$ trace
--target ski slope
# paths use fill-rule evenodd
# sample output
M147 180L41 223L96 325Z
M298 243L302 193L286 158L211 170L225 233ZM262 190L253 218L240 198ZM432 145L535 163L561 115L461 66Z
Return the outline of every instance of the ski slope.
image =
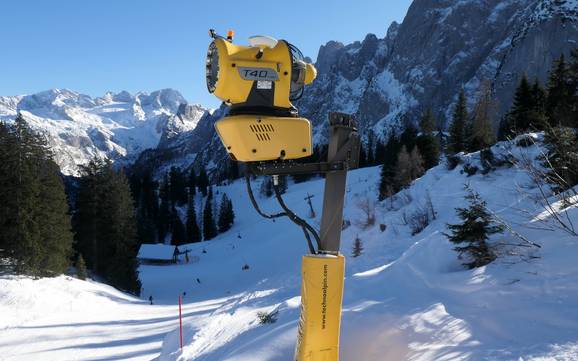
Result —
M363 215L357 204L364 199L375 200L380 168L367 168L351 172L348 179L345 218L352 223L342 233L342 251L347 256L341 344L342 361L411 360L416 361L461 360L499 360L534 361L578 359L578 239L552 228L536 199L537 191L524 170L516 167L502 167L485 175L466 176L460 165L452 171L441 165L430 171L394 199L376 203L376 225L362 228ZM286 219L273 221L260 218L251 207L242 181L215 188L216 200L225 191L233 201L237 218L232 230L210 241L190 245L192 262L169 266L141 266L142 301L95 282L85 282L65 277L35 280L5 276L0 278L0 360L109 360L292 361L300 302L300 258L307 250L301 231ZM490 265L474 270L464 270L443 233L447 222L457 222L454 207L464 206L465 182L482 195L491 210L511 224L515 230L543 248L499 246L500 258ZM309 211L304 196L314 193L313 204L319 218L309 220L319 227L323 179L290 186L285 198L288 205L305 217ZM437 216L422 232L412 236L402 217L423 205L429 193ZM540 154L539 147L519 148L500 142L493 149L497 157L513 156L535 160ZM184 348L179 350L177 296L184 293ZM279 311L277 323L262 325L258 321L257 312ZM518 239L510 233L492 236L492 243L520 243ZM362 240L363 250L359 258L350 257L356 235ZM274 199L259 198L263 209L272 212L277 209ZM464 155L465 162L479 165L479 154ZM578 208L568 209L568 217L578 226ZM154 305L144 301L153 295ZM537 221L540 214L546 223ZM382 233L379 224L387 226Z

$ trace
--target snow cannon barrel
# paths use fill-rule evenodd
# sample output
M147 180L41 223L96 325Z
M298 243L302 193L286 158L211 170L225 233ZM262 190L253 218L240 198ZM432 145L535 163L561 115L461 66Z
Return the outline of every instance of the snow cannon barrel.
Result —
M331 255L319 254L302 256L302 287L301 291L302 301L297 344L295 354L295 361L339 361L339 348L340 326L343 294L345 258L341 255Z
M292 103L303 95L304 87L312 82L316 77L317 72L314 66L306 60L301 52L289 42L265 36L256 36L249 38L249 45L234 44L232 35L226 38L209 31L213 40L210 44L207 55L206 64L207 89L230 107L227 116L214 123L217 133L231 159L243 162L253 162L298 159L312 155L312 132L309 120L299 117L297 110Z

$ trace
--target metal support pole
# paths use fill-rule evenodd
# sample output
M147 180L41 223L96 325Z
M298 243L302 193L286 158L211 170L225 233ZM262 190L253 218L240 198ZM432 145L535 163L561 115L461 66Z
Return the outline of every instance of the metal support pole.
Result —
M339 361L339 342L345 266L345 259L339 252L344 200L346 188L346 176L348 167L357 167L359 155L359 137L351 115L339 113L329 113L329 121L330 141L328 151L328 164L343 164L344 168L331 171L326 174L320 242L318 253L304 256L302 263L302 294L301 313L296 350L294 359L298 361Z
M345 198L347 169L328 172L326 176L323 205L320 234L321 242L319 251L323 253L338 254L340 247L340 239L342 227L344 199ZM359 156L359 147L352 149L343 149L352 136L354 132L356 137L356 126L352 116L348 114L340 113L329 113L329 124L330 140L328 150L328 163L344 162L352 158L356 163Z

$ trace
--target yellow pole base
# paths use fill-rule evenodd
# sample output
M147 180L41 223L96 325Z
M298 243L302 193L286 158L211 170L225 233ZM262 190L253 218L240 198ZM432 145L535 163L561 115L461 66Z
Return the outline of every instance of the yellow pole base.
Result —
M339 344L341 313L343 293L345 260L343 256L323 255L305 255L302 260L302 271L301 312L295 356L295 361L339 361Z

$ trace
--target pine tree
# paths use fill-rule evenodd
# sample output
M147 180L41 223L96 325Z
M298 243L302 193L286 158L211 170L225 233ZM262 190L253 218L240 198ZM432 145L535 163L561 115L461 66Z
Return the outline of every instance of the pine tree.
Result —
M405 145L403 145L397 157L395 177L395 189L398 190L404 188L410 184L412 180L411 171L411 161L410 154L408 153Z
M82 254L78 254L78 256L75 265L77 278L81 280L85 280L87 277L87 271L85 262L83 256L82 258Z
M15 140L10 131L9 127L4 123L0 121L0 257L8 259L13 257L13 250L16 231L17 213L13 210L17 209L17 205L14 186L17 182L16 174L9 169L16 163Z
M140 200L142 189L142 180L140 174L139 175L136 171L131 173L128 177L132 196L136 207L138 208L139 204L140 204Z
M176 246L184 244L186 241L186 230L178 214L177 210L174 207L171 212L171 216L172 220L171 225L171 244Z
M435 116L431 108L427 108L427 110L423 113L421 118L420 121L420 130L422 134L433 134L435 130L436 120Z
M99 227L97 213L99 208L103 182L102 169L104 165L103 161L95 157L89 161L87 165L81 167L81 175L79 182L73 221L73 228L75 232L75 239L78 251L84 255L88 268L98 274L102 271L99 257L100 251L100 246L98 240L98 231Z
M159 188L159 196L160 202L157 222L158 236L158 242L165 243L166 237L170 230L170 219L171 221L170 212L171 209L170 204L170 198L169 179L166 174Z
M352 257L357 258L355 257L359 257L362 253L363 251L363 247L362 242L358 235L357 235L354 241L354 243L352 253Z
M395 136L391 133L384 149L384 159L380 174L379 195L379 200L383 200L396 192L395 187L395 175L397 163L397 156L400 151L401 145Z
M235 218L232 202L225 193L223 194L219 210L218 226L219 234L228 231L232 226L234 222L234 216Z
M445 131L445 127L447 123L443 114L438 116L437 120L436 129L436 134L435 134L440 151L440 155L446 149L447 145L447 141L444 133Z
M54 162L44 139L30 129L22 115L18 114L12 126L0 124L0 253L12 260L16 272L38 276L51 276L63 273L70 263L69 258L71 254L72 238L70 219L68 215L68 205L58 166Z
M550 125L554 127L562 126L573 127L576 123L574 116L574 107L576 100L576 88L572 86L570 67L567 65L564 54L561 54L559 59L555 63L550 73L548 84L548 93L546 103L546 114Z
M424 174L425 171L424 166L424 160L417 146L414 146L411 153L410 154L410 174L412 181L420 177Z
M570 126L574 128L578 128L578 49L573 49L571 52L571 60L569 66L570 79L569 84L570 92L575 95L570 99L572 105L572 118L574 121Z
M103 258L107 263L103 265L101 275L112 285L118 288L139 295L141 286L138 276L138 263L136 257L138 250L135 210L129 187L128 180L123 172L114 170L111 163L107 160L102 170L103 179L102 190L97 215L99 226L98 232Z
M40 167L38 176L41 184L36 218L41 234L41 240L39 260L40 274L47 275L56 275L64 273L71 263L70 258L72 254L72 250L73 238L71 220L67 198L65 192L63 181L60 175L60 169L56 163L50 160Z
M418 134L418 130L417 129L413 124L409 123L408 122L405 129L402 133L399 139L401 145L405 145L406 149L410 150L414 148L415 147Z
M379 139L376 140L374 156L375 158L375 165L380 165L384 163L385 159L385 143Z
M187 187L186 181L183 175L178 167L171 167L169 172L170 188L170 196L171 204L174 205L181 206L187 203L187 194L186 185Z
M196 195L197 179L197 178L194 167L191 166L189 173L188 180L188 184L187 184L189 192L189 197L192 197Z
M532 86L532 95L533 107L529 115L530 123L537 129L543 130L547 127L546 106L546 100L547 96L546 92L536 77Z
M203 195L204 197L207 196L207 187L209 186L209 182L208 177L206 171L204 167L202 167L197 180L197 185L199 190Z
M195 207L195 203L193 198L191 198L187 212L186 228L187 238L187 243L193 243L200 242L202 238L200 230L198 225Z
M407 151L405 145L403 145L397 157L396 168L394 179L394 191L396 192L410 185L412 181L423 175L424 171L423 166L424 162L416 145L409 154Z
M203 239L206 241L213 239L217 234L217 229L214 218L213 213L213 194L212 189L213 188L209 187L207 198L206 197L203 213Z
M135 209L128 180L123 172L115 170L109 160L105 162L94 159L83 170L83 175L80 181L76 206L74 227L76 234L78 251L85 256L88 265L94 273L100 276L110 284L123 290L137 294L141 291L138 276L136 255L138 246Z
M471 136L468 140L469 145L468 148L469 151L477 151L488 147L492 145L496 142L496 133L493 128L494 120L497 110L496 104L492 94L490 83L486 81L481 85L477 101L473 111L472 130Z
M515 133L512 128L508 114L503 114L499 122L497 134L497 141L505 141L512 138L513 137Z
M367 149L366 147L367 156L366 154L367 159L367 163L370 167L375 165L375 159L374 154L375 156L374 149L374 144L375 136L372 130L371 129L368 133L367 140Z
M39 267L38 256L40 252L41 234L35 213L40 197L40 183L36 175L38 170L35 166L35 162L39 160L41 151L39 147L21 115L19 115L14 124L13 133L15 141L15 149L16 161L11 170L17 175L15 187L16 208L15 209L17 216L15 225L16 229L13 249L15 258L18 262L16 267L17 273L37 274Z
M156 243L158 239L158 229L157 229L159 213L159 208L157 192L158 187L157 182L153 181L152 177L150 173L146 173L141 177L137 177L137 180L132 183L139 183L139 190L138 195L134 195L136 200L137 208L137 223L139 244L146 243Z
M455 106L453 111L452 122L449 132L449 141L448 148L451 154L456 154L466 150L466 127L469 116L468 114L466 97L463 88L459 94L458 101Z
M518 134L530 129L531 125L528 116L534 105L534 101L530 84L525 74L524 73L515 92L512 108L509 113L511 126L515 134Z
M547 176L549 182L555 185L554 190L559 192L564 191L574 186L578 185L578 134L575 129L564 127L548 127L545 133L545 143L548 150L546 156L547 158L544 165L549 170Z
M436 120L430 108L423 115L420 122L421 134L416 138L416 143L420 153L423 157L424 165L425 169L429 169L435 166L439 163L440 150L440 146L434 133L435 129Z
M466 187L468 193L465 197L470 204L469 208L457 208L456 210L458 215L463 222L459 224L446 224L452 234L445 234L452 243L459 245L466 244L454 248L461 256L465 254L468 258L463 265L471 269L483 266L492 262L496 257L486 243L490 235L503 232L503 226L495 224L493 218L486 208L486 204L477 193Z
M359 165L359 168L364 168L368 166L367 159L367 154L363 142L361 142L360 145Z
M530 130L543 129L545 120L544 107L544 100L545 94L537 79L531 86L525 74L523 76L515 92L513 104L505 119L507 126L501 130L500 138L507 138Z

